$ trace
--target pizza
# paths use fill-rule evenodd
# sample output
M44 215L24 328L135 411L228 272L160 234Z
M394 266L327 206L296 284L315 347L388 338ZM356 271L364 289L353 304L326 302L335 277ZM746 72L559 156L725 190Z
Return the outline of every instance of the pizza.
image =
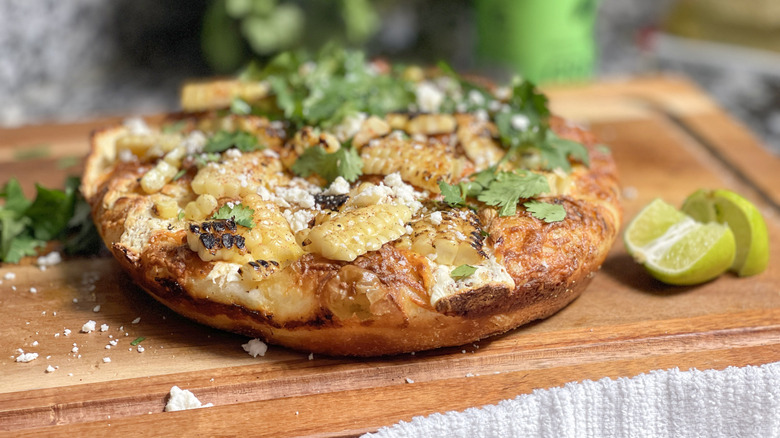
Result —
M554 314L580 295L605 259L620 226L621 210L615 165L609 150L582 128L550 114L545 97L529 83L518 79L504 88L461 77L445 66L432 70L370 62L357 52L337 51L314 57L284 54L262 69L252 68L239 78L192 83L182 90L183 112L155 122L134 119L94 132L81 186L103 240L129 276L159 302L195 321L301 351L332 355L377 356L467 344Z

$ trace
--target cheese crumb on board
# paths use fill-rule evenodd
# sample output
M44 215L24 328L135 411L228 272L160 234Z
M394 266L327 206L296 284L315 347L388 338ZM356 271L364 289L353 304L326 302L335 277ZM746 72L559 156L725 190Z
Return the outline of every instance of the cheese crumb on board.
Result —
M22 349L18 349L19 354L15 359L16 362L24 363L28 363L38 358L38 353L24 353Z
M177 386L173 386L170 391L170 396L164 410L166 412L178 411L190 409L194 409L214 406L210 403L203 405L200 401L193 393L188 390L183 390Z
M84 324L81 329L81 332L85 333L89 333L96 330L96 321L92 320L90 320Z
M56 369L56 368L49 364L45 370L46 373L53 373Z
M251 340L245 344L242 344L243 349L249 354L254 357L260 356L264 356L268 348L266 344L257 338L256 338Z

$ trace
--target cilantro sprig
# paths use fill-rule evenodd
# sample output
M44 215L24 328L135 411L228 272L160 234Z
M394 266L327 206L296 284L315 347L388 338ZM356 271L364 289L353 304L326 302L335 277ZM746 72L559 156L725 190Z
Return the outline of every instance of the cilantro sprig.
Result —
M213 153L222 152L233 147L238 149L243 152L248 152L265 149L265 145L260 144L255 136L245 131L229 131L221 130L216 132L213 136L208 139L204 148L204 152L209 153Z
M470 180L452 185L442 181L438 182L443 197L443 201L451 207L471 207L466 200L470 197L489 205L499 207L499 216L514 216L517 212L517 206L521 199L529 199L550 190L549 184L544 175L525 170L515 171L496 171L493 167L484 171L474 174ZM564 220L566 213L562 206L535 200L530 200L523 203L524 207L535 217L546 222L552 222Z
M336 125L349 115L360 112L382 116L390 112L406 112L415 101L414 84L398 74L376 74L361 51L348 50L332 45L327 45L314 56L305 51L285 52L274 58L262 70L251 64L240 76L245 80L263 80L267 82L275 99L275 105L255 108L261 113L272 118L285 118L295 129L306 125L327 127Z
M210 219L225 220L231 219L237 224L251 229L255 226L253 216L254 210L241 204L235 204L231 206L225 203Z
M328 184L332 183L339 175L349 182L354 182L362 173L363 162L355 149L344 144L340 149L331 153L327 153L322 147L317 146L306 149L303 154L299 156L290 169L297 175L305 178L313 174L317 174L327 181Z
M18 181L12 178L0 190L0 199L6 200L0 208L0 262L18 263L23 256L33 256L50 240L62 240L66 252L74 254L91 253L97 252L102 245L90 216L90 207L78 192L79 178L71 177L66 180L64 190L50 189L36 184L36 196L32 201L26 198Z

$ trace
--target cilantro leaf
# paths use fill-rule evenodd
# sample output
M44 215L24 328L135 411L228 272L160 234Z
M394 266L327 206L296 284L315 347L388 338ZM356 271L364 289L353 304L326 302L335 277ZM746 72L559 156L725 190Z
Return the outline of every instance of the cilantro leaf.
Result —
M472 275L476 272L477 268L470 265L464 264L455 268L450 274L451 278L455 280L461 280L468 277Z
M584 145L574 141L558 137L552 130L547 132L545 140L539 144L539 149L545 168L551 170L559 168L568 173L572 170L569 161L569 156L581 162L587 166L589 165L589 157L588 152Z
M0 198L5 198L5 202L3 208L19 214L23 213L32 202L26 198L18 181L14 177L6 183L0 191Z
M232 207L226 204L225 204L213 215L211 219L220 219L224 220L231 219L237 224L252 229L254 226L254 220L253 218L254 210L241 204L236 204Z
M243 152L249 152L264 149L265 146L259 144L257 138L253 135L244 131L236 131L232 132L221 130L208 139L203 152L211 153L222 152L232 147L235 147Z
M312 174L316 174L322 177L329 184L340 176L349 182L354 182L362 173L362 168L363 164L361 158L353 148L345 146L332 153L327 153L321 146L316 146L307 149L296 161L290 169L297 175L303 177L307 177Z
M146 339L145 337L138 337L129 343L132 346L136 346Z
M161 132L167 134L173 134L177 133L182 132L187 125L187 120L180 120L164 124L161 128Z
M533 217L544 221L548 223L562 221L566 216L566 211L562 205L557 204L553 204L535 200L524 202L523 204Z
M444 197L443 201L451 207L462 207L466 205L464 197L462 195L462 191L460 185L451 185L442 180L439 180L438 183L441 193Z
M76 188L71 181L64 191L53 189L48 189L40 185L36 184L37 195L34 201L28 208L25 213L31 220L34 225L33 233L35 238L46 241L51 240L58 236L66 227L73 214L75 202L75 194Z
M18 262L22 257L35 255L38 248L45 246L47 240L64 239L66 251L70 252L73 247L67 241L75 236L82 250L89 249L93 252L101 247L100 240L91 219L89 206L78 193L79 178L74 177L66 179L65 190L49 189L36 185L36 197L32 202L24 196L18 182L14 179L10 180L0 192L0 198L5 198L6 203L0 207L0 261L14 263Z
M546 178L542 175L526 171L520 171L518 172L499 172L487 188L478 195L477 199L491 206L499 206L499 216L511 216L515 214L518 201L522 198L530 198L541 193L549 190L549 185Z
M230 112L234 114L241 115L246 115L251 114L252 110L251 105L242 99L238 97L234 97L231 102L230 108Z

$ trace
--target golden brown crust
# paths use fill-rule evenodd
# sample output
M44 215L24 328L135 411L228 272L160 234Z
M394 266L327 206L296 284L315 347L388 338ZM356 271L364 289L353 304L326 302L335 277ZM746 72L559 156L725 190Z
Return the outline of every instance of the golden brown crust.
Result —
M334 355L373 356L460 345L507 331L534 320L550 316L579 296L603 261L617 233L621 217L615 166L609 153L596 147L591 135L554 117L551 126L560 136L584 143L590 154L590 168L578 167L571 176L571 189L566 193L545 200L562 205L568 213L563 221L548 223L533 217L520 205L516 216L498 217L494 209L484 208L478 216L496 260L514 281L514 288L492 282L448 295L432 303L431 292L435 278L429 259L411 250L387 243L378 250L368 252L350 262L330 260L314 254L306 254L264 280L261 287L250 290L239 281L224 283L214 277L215 263L202 260L188 245L184 227L157 228L145 235L146 226L132 221L154 220L152 199L140 189L139 178L154 164L141 161L114 164L116 152L110 150L118 135L114 129L94 133L81 189L92 206L97 228L121 265L151 296L180 314L210 326L252 336L303 351ZM194 173L188 172L165 188L171 193L186 192ZM182 203L194 199L194 194L177 195Z

